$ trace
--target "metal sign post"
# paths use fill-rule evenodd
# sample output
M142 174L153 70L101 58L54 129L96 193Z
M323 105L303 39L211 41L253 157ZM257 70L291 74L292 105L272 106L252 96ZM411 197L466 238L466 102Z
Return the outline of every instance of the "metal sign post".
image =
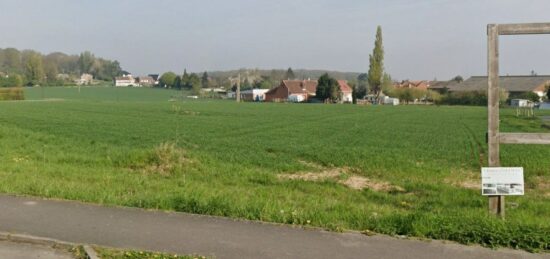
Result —
M550 144L550 134L536 133L499 133L499 48L498 39L500 35L548 34L550 34L550 23L530 23L526 24L490 24L487 26L488 42L488 137L489 167L500 167L499 144ZM505 212L505 203L504 196L499 195L489 196L489 208L490 212L504 218Z

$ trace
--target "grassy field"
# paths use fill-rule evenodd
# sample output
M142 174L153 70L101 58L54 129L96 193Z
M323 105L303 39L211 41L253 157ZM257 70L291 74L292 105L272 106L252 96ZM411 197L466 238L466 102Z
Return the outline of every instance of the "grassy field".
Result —
M0 192L76 200L107 204L180 211L284 223L316 226L334 230L348 229L389 234L452 240L464 243L476 243L493 247L502 246L532 250L550 250L550 146L505 145L500 149L503 166L525 166L527 190L525 196L507 198L507 220L499 220L487 214L487 199L480 195L480 167L486 165L486 109L482 107L388 106L369 107L349 105L241 103L217 100L168 100L181 94L176 91L153 89L82 88L79 94L76 88L27 89L26 99L47 99L42 101L0 102ZM502 110L502 131L550 132L539 119L515 118L513 110Z

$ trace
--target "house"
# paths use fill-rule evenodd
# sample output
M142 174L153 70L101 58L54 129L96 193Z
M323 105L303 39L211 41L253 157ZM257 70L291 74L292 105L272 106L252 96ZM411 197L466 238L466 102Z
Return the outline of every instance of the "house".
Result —
M309 80L283 80L280 85L267 91L265 94L265 101L272 102L282 102L286 101L293 102L303 102L307 101L312 98L315 97L318 83L317 80ZM345 80L337 80L341 91L340 99L343 102L352 102L352 89Z
M428 89L430 85L428 81L424 80L410 81L412 80L403 80L402 82L394 84L394 87L399 88L413 88L426 90Z
M349 103L353 102L353 89L348 85L347 81L343 80L338 80L339 85L341 90L340 99L342 102Z
M448 81L430 81L429 83L428 90L434 91L440 93L440 94L444 94L448 92L450 88L455 87L455 85L460 84L460 83L454 80L450 80Z
M517 76L499 76L499 87L509 92L511 96L515 96L529 92L532 92L536 94L540 97L544 97L550 83L550 75L532 75L526 76L521 75ZM473 76L459 84L449 85L449 91L453 92L474 91L479 91L486 92L488 87L488 81L487 76Z
M303 102L308 100L310 96L315 96L316 89L317 85L317 81L313 80L283 80L280 85L267 91L265 94L265 101L272 102L282 102L286 101L295 102Z
M266 98L266 93L270 90L268 89L251 89L249 90L241 91L241 100L246 101L250 101L261 102L265 100Z
M147 76L141 76L136 79L137 85L142 86L150 87L154 86L156 81L153 77Z
M93 75L85 73L83 73L80 77L80 78L75 80L75 83L78 85L87 85L91 84L93 79Z
M115 86L118 87L124 87L135 86L137 85L136 81L131 74L127 74L129 75L124 75L120 77L115 77Z
M147 76L153 78L154 82L155 82L154 85L158 85L159 84L159 80L160 76L159 74L150 74Z

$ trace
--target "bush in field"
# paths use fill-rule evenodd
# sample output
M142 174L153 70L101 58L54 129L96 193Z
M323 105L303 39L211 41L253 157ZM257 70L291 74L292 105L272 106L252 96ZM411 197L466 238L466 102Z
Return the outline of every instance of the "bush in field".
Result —
M0 100L24 100L24 92L22 88L20 87L15 87L13 88L0 88Z
M164 176L168 176L173 174L179 169L181 169L185 161L185 151L177 146L173 143L166 142L159 145L151 152L147 161L149 165L146 169L146 171L159 174Z
M443 97L442 96L440 93L434 91L428 90L426 93L426 100L433 103L440 103Z
M533 92L524 92L526 93L516 94L511 94L509 97L510 101L512 99L524 99L529 100L533 102L539 102L540 100L540 96Z
M414 102L418 100L426 100L428 95L428 91L423 89L413 88L395 88L395 87L388 90L388 96L400 99L402 102L407 103Z
M316 90L316 97L321 100L330 100L331 102L335 102L338 100L341 91L337 80L331 77L326 73L320 77L318 81L318 86Z
M487 106L487 96L486 92L480 91L469 91L467 92L452 92L445 95L443 97L441 100L441 104L454 105L466 105L483 106Z

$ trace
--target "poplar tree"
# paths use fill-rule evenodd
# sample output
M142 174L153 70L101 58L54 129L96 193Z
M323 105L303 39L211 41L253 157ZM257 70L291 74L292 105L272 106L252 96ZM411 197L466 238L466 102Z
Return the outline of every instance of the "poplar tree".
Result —
M294 73L292 69L292 68L289 67L285 75L285 79L292 80L296 78Z
M381 26L378 25L376 35L375 44L372 55L369 56L370 66L369 64L368 79L369 85L373 94L375 94L377 98L379 97L381 90L382 81L384 73L383 61L384 57L384 53L382 41L382 31Z

